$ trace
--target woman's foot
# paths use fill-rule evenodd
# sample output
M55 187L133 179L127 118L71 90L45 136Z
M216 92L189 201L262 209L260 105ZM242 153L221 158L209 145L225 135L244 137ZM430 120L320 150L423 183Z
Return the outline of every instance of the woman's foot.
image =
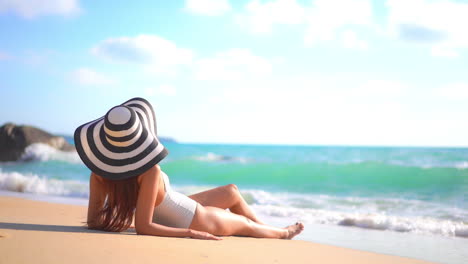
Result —
M304 230L304 226L302 223L298 222L296 224L285 227L285 228L287 231L287 237L286 235L285 239L291 239L302 232Z

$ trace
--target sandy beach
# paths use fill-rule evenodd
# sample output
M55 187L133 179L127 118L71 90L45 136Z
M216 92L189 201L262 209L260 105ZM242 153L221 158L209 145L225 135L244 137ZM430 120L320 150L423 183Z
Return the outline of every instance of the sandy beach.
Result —
M123 233L111 233L88 230L82 226L86 216L86 207L29 200L21 198L2 196L0 200L0 263L104 263L241 263L402 263L430 263L424 261L348 249L296 240L282 240L260 239L237 237L226 237L221 241L208 241L183 238L172 238L136 235L133 229Z

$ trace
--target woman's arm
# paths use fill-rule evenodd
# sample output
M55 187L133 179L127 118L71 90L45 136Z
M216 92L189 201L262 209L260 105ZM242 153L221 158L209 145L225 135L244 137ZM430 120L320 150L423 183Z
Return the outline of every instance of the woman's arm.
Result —
M153 215L159 184L159 179L161 176L161 172L159 166L154 166L143 174L140 187L136 208L135 217L135 229L138 234L173 237L188 237L206 239L213 239L218 240L219 238L205 232L201 232L185 228L175 228L157 224L152 222Z
M88 212L87 219L88 227L91 228L95 227L95 226L98 221L99 210L101 210L103 206L105 199L105 191L103 183L101 178L95 174L91 172L90 181L90 188L89 197Z

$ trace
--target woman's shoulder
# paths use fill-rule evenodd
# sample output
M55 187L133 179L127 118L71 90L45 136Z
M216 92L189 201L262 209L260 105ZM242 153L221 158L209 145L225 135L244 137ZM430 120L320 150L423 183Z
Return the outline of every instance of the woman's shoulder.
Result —
M137 176L137 180L139 184L141 184L144 178L152 178L157 179L160 175L162 172L162 171L159 165L156 165L152 167L145 172Z

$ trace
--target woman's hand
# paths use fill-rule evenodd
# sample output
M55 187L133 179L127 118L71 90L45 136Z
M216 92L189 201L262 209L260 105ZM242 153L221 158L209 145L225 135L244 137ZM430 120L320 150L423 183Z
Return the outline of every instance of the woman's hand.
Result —
M199 231L190 229L189 232L189 237L196 239L213 240L222 240L222 238L220 237L215 236L207 232Z

